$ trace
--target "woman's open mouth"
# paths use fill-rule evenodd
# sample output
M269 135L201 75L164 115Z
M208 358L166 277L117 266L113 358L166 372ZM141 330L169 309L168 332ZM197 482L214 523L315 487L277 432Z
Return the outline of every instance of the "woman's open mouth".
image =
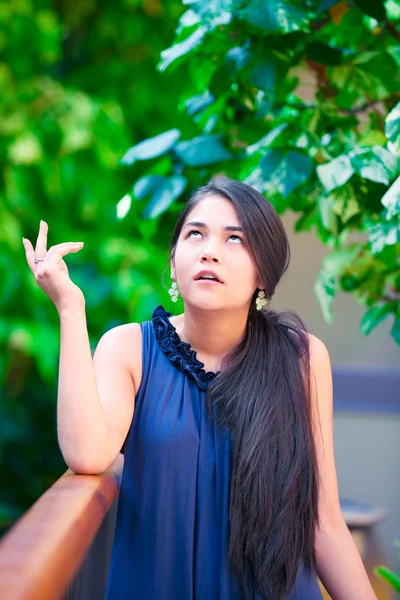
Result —
M221 282L211 279L198 279L194 281L196 282L196 283L212 285L221 285Z
M197 274L195 278L195 281L200 283L207 284L222 284L223 282L220 277L216 272L210 270L206 270L204 269Z

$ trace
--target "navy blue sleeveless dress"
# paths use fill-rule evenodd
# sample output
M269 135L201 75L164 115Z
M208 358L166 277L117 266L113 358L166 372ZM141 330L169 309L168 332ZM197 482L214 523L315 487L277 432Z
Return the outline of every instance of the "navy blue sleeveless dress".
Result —
M160 306L155 309L151 321L142 322L143 370L141 384L136 395L134 416L123 447L124 461L118 504L116 526L105 600L240 600L239 586L229 570L227 562L229 476L231 460L231 446L228 431L212 423L205 406L205 391L217 373L206 371L189 344L181 341L164 308ZM295 587L287 598L291 600L322 600L316 576L300 568Z

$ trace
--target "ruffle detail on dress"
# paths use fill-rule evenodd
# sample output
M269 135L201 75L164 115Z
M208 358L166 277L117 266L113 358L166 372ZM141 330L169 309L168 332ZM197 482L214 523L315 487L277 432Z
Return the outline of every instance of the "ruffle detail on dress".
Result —
M173 314L168 312L160 305L153 311L152 320L157 342L161 349L171 361L181 370L189 375L197 384L200 389L205 390L219 372L205 371L204 367L204 363L198 360L196 351L192 349L190 344L181 340L169 318Z

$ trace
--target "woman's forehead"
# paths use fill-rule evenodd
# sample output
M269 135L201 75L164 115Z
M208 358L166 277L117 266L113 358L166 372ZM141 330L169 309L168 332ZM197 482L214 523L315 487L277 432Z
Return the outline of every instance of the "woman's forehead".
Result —
M232 225L239 225L239 220L235 209L231 201L228 199L219 195L214 194L207 196L198 202L194 208L190 212L187 216L185 222L185 226L188 222L195 221L202 222L208 225L212 225L214 224L223 226Z

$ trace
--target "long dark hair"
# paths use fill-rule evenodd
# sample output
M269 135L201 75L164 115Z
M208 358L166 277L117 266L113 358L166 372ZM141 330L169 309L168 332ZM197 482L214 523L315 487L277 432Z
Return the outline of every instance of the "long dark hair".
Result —
M260 311L255 307L256 288L248 315L245 338L224 359L221 370L208 387L206 397L207 411L231 429L233 441L229 504L229 533L228 558L232 570L238 579L242 598L252 600L255 590L267 600L281 600L294 586L301 562L307 570L315 572L315 530L318 523L318 472L311 416L310 391L309 338L303 321L295 311L276 312L267 306L288 266L290 257L289 243L281 219L271 204L259 193L249 185L219 175L195 191L179 215L170 245L170 255L172 259L185 220L197 203L207 195L215 194L230 200L235 208L257 266L268 303Z

